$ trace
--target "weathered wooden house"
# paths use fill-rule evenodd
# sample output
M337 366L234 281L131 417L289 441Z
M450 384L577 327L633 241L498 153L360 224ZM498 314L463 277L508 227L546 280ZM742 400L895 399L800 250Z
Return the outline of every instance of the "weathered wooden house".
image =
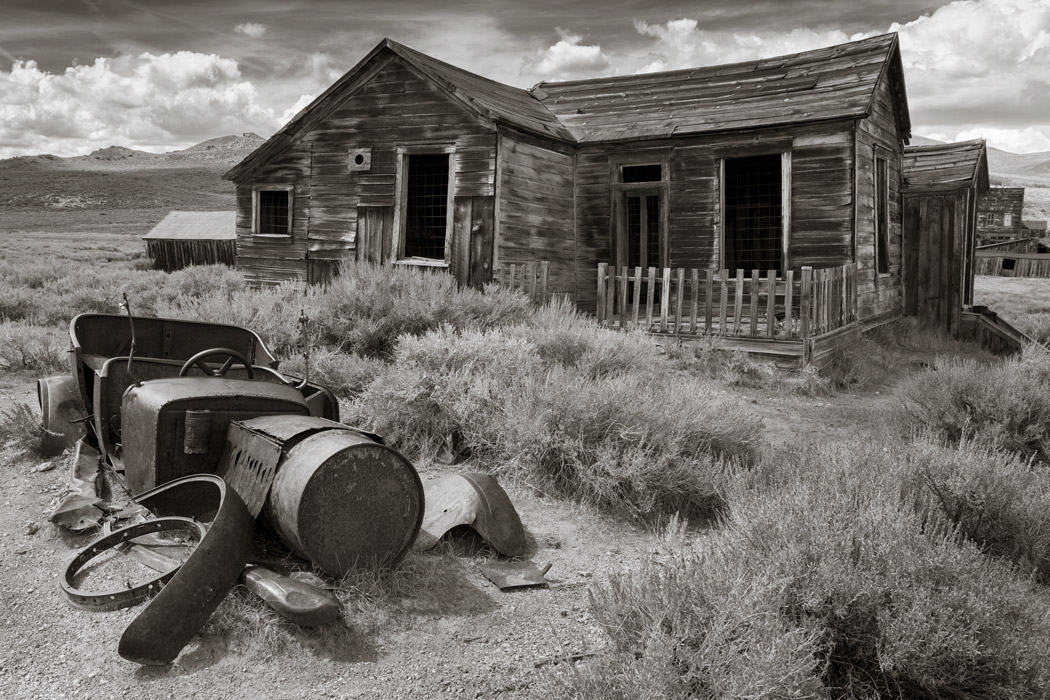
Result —
M1022 237L1022 218L1025 189L1021 187L990 187L977 204L977 233L979 241L986 243Z
M480 284L511 265L549 260L549 291L569 296L585 312L608 311L625 323L632 299L636 321L639 303L654 294L662 329L697 331L697 311L684 329L682 311L692 305L718 317L704 325L771 341L800 339L773 324L810 320L821 329L898 314L901 307L901 161L911 128L897 36L890 34L825 49L737 64L569 82L543 82L526 91L491 81L386 40L225 177L235 182L238 196L238 266L254 281L309 280L344 254L391 264L446 268L464 284ZM661 269L654 280L630 270Z
M986 145L983 139L951 144L909 147L904 152L904 183L902 188L904 205L903 268L904 310L906 314L918 316L954 334L959 333L963 307L972 305L978 203L989 187Z
M1046 278L1050 277L1050 244L1037 238L1020 238L977 246L976 252L975 272L980 275L1014 277L1027 277Z
M236 211L207 212L185 211L171 211L144 237L147 256L151 260L153 268L169 272L193 265L222 264L234 266L237 236L236 229Z

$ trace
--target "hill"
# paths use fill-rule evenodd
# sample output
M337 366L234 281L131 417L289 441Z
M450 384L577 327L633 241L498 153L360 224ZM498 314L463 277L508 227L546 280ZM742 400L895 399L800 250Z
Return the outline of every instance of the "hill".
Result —
M227 170L265 141L254 132L212 139L182 150L157 154L116 146L100 149L88 155L64 158L48 154L0 159L0 208L6 213L0 225L0 231L109 231L144 235L171 210L209 211L228 210L235 208L235 192L232 183L220 179Z

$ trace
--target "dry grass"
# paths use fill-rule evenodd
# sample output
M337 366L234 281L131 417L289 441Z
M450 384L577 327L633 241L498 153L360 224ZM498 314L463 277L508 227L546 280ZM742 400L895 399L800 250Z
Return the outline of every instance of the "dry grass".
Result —
M974 303L987 306L1020 330L1037 340L1044 343L1050 342L1050 279L1014 278L991 276L976 276L974 286Z

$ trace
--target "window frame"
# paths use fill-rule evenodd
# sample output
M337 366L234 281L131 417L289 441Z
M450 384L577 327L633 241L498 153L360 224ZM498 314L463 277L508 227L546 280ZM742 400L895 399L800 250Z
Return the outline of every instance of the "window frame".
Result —
M667 153L651 153L623 154L610 160L611 208L611 240L614 263L617 268L626 268L628 259L627 222L627 196L632 195L658 195L660 209L658 242L660 265L659 270L670 266L669 235L669 202L670 158ZM661 180L627 183L623 182L623 171L624 167L651 166L657 165L661 167Z
M393 235L390 254L392 264L426 267L450 268L455 216L454 196L455 188L455 144L413 144L396 146L397 156L396 160ZM407 217L405 211L408 199L408 159L414 155L442 155L448 155L448 183L446 199L446 212L444 254L443 259L433 258L409 257L404 256Z
M778 276L782 278L787 270L791 269L791 259L790 250L792 211L791 203L792 183L792 151L790 147L764 151L755 151L749 150L739 153L725 153L719 158L718 241L718 255L719 269L727 269L726 250L726 227L725 223L726 201L726 161L757 156L771 156L779 154L781 158L781 259L781 269L777 270Z
M282 240L293 238L295 191L295 185L262 183L252 185L252 210L251 233L253 237ZM286 192L288 199L287 233L264 233L260 232L261 220L261 192Z
M890 226L891 220L890 209L889 186L890 175L889 164L889 156L876 150L873 154L872 184L873 190L873 267L877 279L892 276L890 254ZM884 171L882 188L879 187L879 176L880 164Z

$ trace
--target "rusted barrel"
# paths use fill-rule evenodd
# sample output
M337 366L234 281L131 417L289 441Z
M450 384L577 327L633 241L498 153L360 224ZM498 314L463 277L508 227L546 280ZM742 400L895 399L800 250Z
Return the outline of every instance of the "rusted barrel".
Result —
M287 425L276 431L266 431L282 443L282 452L264 509L267 519L283 543L333 576L340 577L356 567L392 566L402 559L418 533L424 510L424 496L421 482L411 463L397 451L382 444L366 434L323 419L294 417L300 429Z

